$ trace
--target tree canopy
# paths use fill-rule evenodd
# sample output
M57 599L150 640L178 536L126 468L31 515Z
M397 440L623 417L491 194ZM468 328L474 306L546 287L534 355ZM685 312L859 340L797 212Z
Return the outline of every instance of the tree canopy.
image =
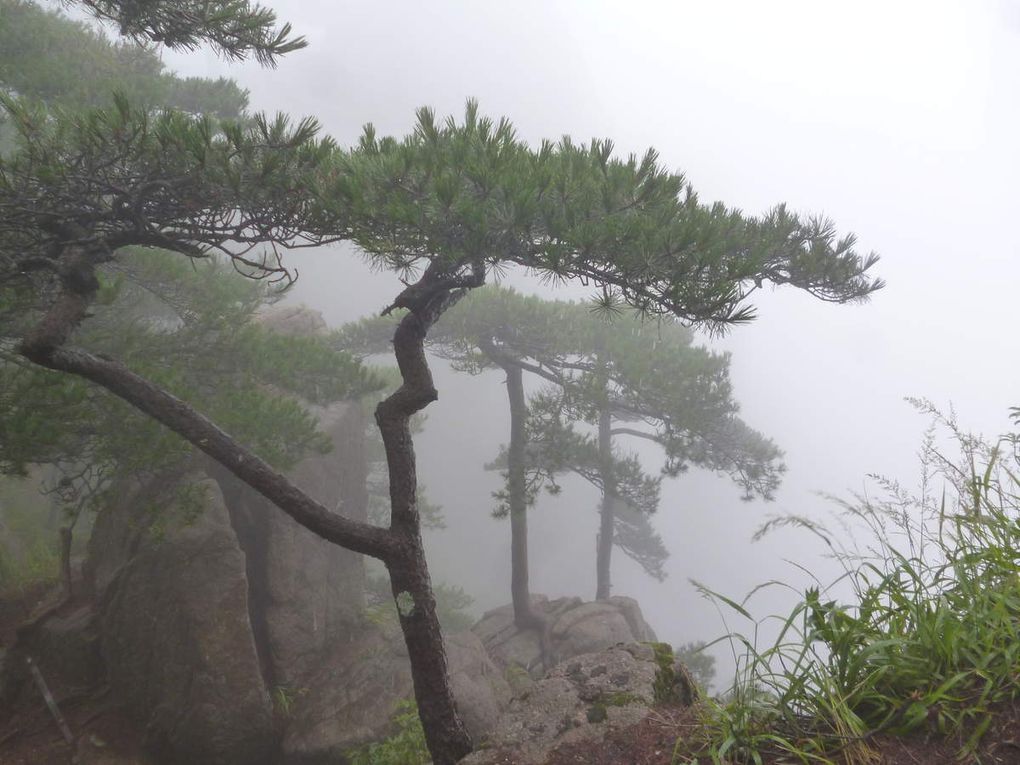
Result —
M287 467L308 451L330 446L305 406L325 403L379 389L383 383L346 354L332 349L319 337L284 338L265 330L255 319L256 312L280 296L266 284L236 278L222 257L211 253L193 265L154 248L125 247L95 268L96 291L87 323L74 334L76 343L93 353L117 358L222 423L240 440L275 466ZM84 509L102 507L109 490L125 477L158 474L171 481L195 465L193 446L117 398L83 380L28 364L16 349L59 289L60 269L15 272L19 262L8 259L13 268L0 289L0 473L24 474L34 465L49 465L47 487L66 504L68 535ZM112 43L97 29L22 0L0 0L0 92L6 92L24 140L28 119L53 129L53 139L76 120L74 109L111 103L123 118L134 108L134 129L145 131L159 108L174 107L189 112L211 111L243 120L247 94L229 80L180 79L166 72L155 52L132 42ZM97 202L109 212L116 204L113 183L138 181L129 175L82 178L90 166L82 161L66 168L58 138L45 149L36 144L7 181L8 202L35 210L40 179L55 180L42 165L49 162L63 174L65 201L85 188L95 196L77 203ZM76 225L53 199L47 226L69 230ZM94 152L89 161L115 165L126 156L108 147L103 159ZM99 137L100 118L78 136L86 142ZM86 227L105 217L94 206L78 220L92 216ZM138 208L134 214L140 219L151 213Z
M272 463L286 467L307 451L326 447L304 403L323 404L380 389L382 381L347 354L333 350L324 338L280 336L256 323L255 315L272 297L264 285L238 279L226 265L212 258L193 267L149 250L138 250L103 269L102 296L75 341L94 352L125 359L132 367L214 417ZM18 321L7 321L0 342L0 472L23 472L29 464L91 462L134 472L177 463L191 453L191 446L107 393L77 378L29 365L15 351Z
M134 106L152 109L175 108L188 112L232 119L240 117L248 105L248 94L232 80L221 78L214 80L195 77L180 77L168 71L153 48L130 41L112 41L94 26L79 22L26 0L0 0L0 91L41 100L49 105L75 108L107 106L113 92L121 92Z
M289 23L278 27L275 12L261 5L244 0L65 0L70 4L79 5L98 19L112 22L118 26L120 34L136 41L162 43L173 49L192 50L206 44L229 59L242 59L252 55L261 65L274 66L280 57L306 46L305 38L293 36Z
M687 322L716 328L753 319L754 310L744 302L764 283L795 285L826 301L845 302L864 299L883 284L867 274L878 256L857 254L854 236L837 237L832 222L818 218L803 220L780 205L761 217L746 216L721 204L703 205L683 175L662 168L654 151L624 159L614 157L612 142L596 140L584 147L568 139L531 148L518 138L510 121L484 118L470 101L463 122L437 120L431 109L420 109L415 131L402 141L378 138L370 125L349 158L351 172L339 173L334 196L350 214L353 238L376 262L399 271L428 268L452 288L472 285L490 269L516 264L551 279L579 279L601 291L604 309L613 310L625 303L646 313L669 314ZM409 291L393 304L400 308L415 296Z

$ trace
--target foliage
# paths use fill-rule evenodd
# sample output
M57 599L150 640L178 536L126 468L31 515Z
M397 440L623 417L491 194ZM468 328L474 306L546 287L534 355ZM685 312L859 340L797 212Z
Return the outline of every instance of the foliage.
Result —
M235 279L224 265L212 259L193 268L155 252L140 250L110 266L110 280L117 280L118 304L99 307L78 340L83 346L108 355L116 355L213 416L271 461L285 467L306 450L327 448L310 415L293 396L319 405L371 391L381 382L348 355L335 351L321 338L280 336L255 323L255 312L272 297L260 284ZM185 448L180 441L112 396L73 378L19 363L10 345L0 344L3 363L0 379L0 399L6 404L0 425L8 434L0 448L0 467L7 471L23 469L28 462L54 461L62 456L100 453L131 466L169 460L169 455Z
M274 708L283 718L289 718L292 714L295 705L298 701L300 697L306 695L308 688L293 688L289 686L278 685L273 688L271 694Z
M940 415L928 402L914 402L936 420L922 451L922 483L916 496L893 481L878 479L887 496L880 501L863 496L841 504L841 534L834 534L804 518L778 518L762 531L788 525L808 529L827 545L846 572L838 585L851 588L850 600L825 596L819 587L812 588L780 624L779 635L771 646L760 649L755 636L729 635L744 651L729 698L715 705L709 718L715 738L711 752L715 761L761 762L766 753L779 753L802 762L833 762L837 754L852 764L877 761L868 740L877 733L904 734L918 730L950 736L959 744L961 757L971 756L989 727L996 704L1016 699L1020 652L1015 636L1020 619L1020 479L1015 435L989 445L960 429L954 417ZM703 591L744 618L751 618L744 605L705 590ZM960 451L954 460L946 456L937 438L944 432L951 436ZM838 542L863 527L871 536L864 545Z
M857 254L853 237L836 238L832 223L819 219L804 221L781 206L757 219L719 205L703 205L684 177L661 168L655 151L625 159L614 157L612 141L594 141L583 147L568 139L531 148L519 139L508 119L494 121L480 115L476 102L469 102L463 121L437 119L430 109L420 109L416 130L402 141L378 137L370 125L338 174L332 194L347 214L353 238L379 266L406 273L432 269L432 288L459 289L476 287L489 271L516 264L552 279L578 279L599 289L606 300L716 328L751 320L755 312L744 303L763 282L795 285L825 300L840 302L864 299L883 284L866 275L878 256ZM420 294L412 285L392 305L407 308Z
M266 332L252 322L254 312L274 298L269 290L228 277L221 263L212 258L192 269L153 250L124 249L119 259L99 265L97 296L88 326L75 337L85 348L122 358L187 400L196 402L274 463L285 466L306 450L324 449L328 444L295 396L320 403L376 383L349 358L305 338L289 341ZM51 576L57 562L56 533L70 533L90 511L103 505L121 475L177 474L194 453L184 442L116 398L79 380L30 365L17 353L17 344L52 295L53 281L30 266L0 284L0 474L33 475L18 500L3 508L8 529L28 550L17 556L17 578ZM52 138L77 119L71 110L108 103L117 90L115 111L127 116L126 97L137 103L138 126L148 125L143 113L166 106L241 118L248 96L230 80L181 79L166 72L155 51L134 43L113 43L95 28L23 0L0 0L0 93L4 93L21 144L3 151L23 150L0 164L5 204L44 205L31 178L46 185L57 178L46 162L75 161L51 143L47 150L26 147L27 122L53 129ZM0 260L26 266L16 248L31 241L34 233L12 227L0 237ZM181 486L177 492L178 508L198 512L203 503L193 487ZM83 164L58 169L61 177L88 184L102 180L82 178ZM76 221L51 212L53 225L36 218L41 229L76 227ZM126 158L116 149L105 160L109 166ZM116 124L112 142L123 141L123 122ZM166 518L152 520L151 531L158 536ZM81 119L97 127L95 112ZM92 133L92 149L104 140ZM92 205L93 215L110 217ZM113 202L108 193L99 206Z
M339 222L307 204L334 149L332 142L316 140L317 124L305 119L293 127L283 115L270 119L258 114L246 125L168 111L153 115L134 106L119 94L111 108L73 112L60 109L42 110L23 100L0 95L0 106L17 132L17 150L0 161L0 274L6 286L27 285L38 294L61 272L60 256L81 249L71 244L88 237L85 259L93 266L112 261L117 250L131 245L163 248L197 259L214 249L251 275L288 276L274 254L252 254L265 243L314 244L335 238L321 235L321 227L337 228Z
M335 351L324 338L280 336L255 323L256 312L273 298L265 285L235 278L232 271L214 258L192 266L150 250L138 250L107 266L104 280L117 299L96 307L93 317L76 339L84 347L119 358L211 416L274 465L286 468L308 451L324 451L330 446L304 402L322 404L372 391L382 382L348 355ZM24 474L32 464L52 464L69 507L83 496L92 508L100 504L115 475L143 475L187 462L195 452L182 438L142 415L120 399L79 379L24 363L13 349L14 338L0 336L0 473Z
M567 472L577 475L603 493L605 486L597 436L579 432L564 416L562 391L548 391L532 397L530 401L530 415L526 426L528 479L527 487L529 503L534 502L540 487L558 495L560 488L556 474ZM665 578L664 565L669 553L664 542L652 525L650 518L658 509L661 477L646 474L637 455L616 451L612 454L613 493L617 500L614 511L614 528L613 543L642 567L647 574L660 581ZM507 510L507 493L503 489L494 495L500 502L494 515L501 517ZM506 448L487 468L506 470Z
M109 234L111 219L121 217L121 230L142 244L172 244L141 230L157 216L154 197L169 192L168 184L145 173L182 172L169 183L190 196L187 165L208 170L211 125L220 124L206 118L146 114L158 105L239 116L247 97L231 81L181 80L166 73L153 51L130 43L111 43L98 31L22 0L0 0L0 88L32 99L4 100L20 134L20 152L0 162L0 207L29 209L30 221L8 214L0 226L0 264L11 268L0 292L0 472L23 474L34 462L58 467L48 489L59 494L75 521L85 507L99 507L115 473L142 474L185 462L194 452L185 442L113 396L81 380L27 364L16 347L50 297L61 267L42 253L63 229L96 226ZM208 257L193 266L157 250L124 247L115 258L98 258L98 293L89 323L75 338L82 347L123 361L206 413L272 463L284 468L307 450L325 450L329 444L300 400L321 404L377 388L381 383L345 354L331 350L321 339L274 335L253 322L255 313L277 296L265 286L234 278L221 259ZM167 132L184 125L193 131L177 148L184 161L171 171L168 154L151 163L145 152L172 152ZM113 109L75 113L72 109L108 101L114 87L119 91ZM229 165L246 160L222 156L226 183L242 183ZM134 200L130 213L123 207L138 185L151 187ZM256 118L262 139L273 140L270 124ZM116 186L121 198L102 191ZM191 210L195 201L176 199ZM235 139L246 130L234 125ZM185 230L195 221L174 224Z
M274 65L279 57L307 45L303 37L292 37L289 23L277 29L274 11L246 0L98 0L64 0L81 6L98 18L116 23L121 34L142 42L156 41L174 49L193 50L203 44L208 44L227 58L242 59L251 54L262 65Z
M672 647L668 643L656 642L651 644L657 666L656 674L653 685L653 697L656 704L663 704L676 703L677 682L675 665L675 655Z
M743 488L746 499L757 495L770 499L783 470L777 446L739 419L728 374L730 357L694 345L691 331L669 320L647 321L628 309L607 322L594 316L589 305L523 296L509 289L487 287L459 301L433 329L429 347L457 369L476 374L487 369L517 367L551 384L545 391L531 398L525 433L528 474L526 481L527 503L533 503L541 486L558 492L557 473L572 472L615 498L613 542L660 581L668 551L647 517L658 509L661 477L647 475L638 459L577 428L582 422L596 427L603 412L610 418L609 440L629 436L659 443L666 455L662 475L677 476L693 464L728 475ZM347 335L356 346L379 347L385 334L385 322L365 321ZM497 517L509 512L509 488L498 492ZM503 470L509 482L507 447L490 467Z
M347 755L351 765L425 765L431 761L415 703L409 699L398 702L392 724L395 728L395 732L382 742L367 745Z
M203 113L223 118L236 118L242 115L248 103L248 93L229 79L182 78L167 72L157 53L151 48L132 42L113 42L93 26L73 20L28 0L0 0L0 89L55 105L78 108L108 105L113 91L120 92L135 104L149 109L176 108L193 113Z

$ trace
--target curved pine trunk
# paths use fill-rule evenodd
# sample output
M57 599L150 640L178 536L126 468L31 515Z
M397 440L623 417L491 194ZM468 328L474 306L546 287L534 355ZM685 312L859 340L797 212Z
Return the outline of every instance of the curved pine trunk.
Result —
M376 418L385 448L390 482L391 518L390 532L397 547L385 560L411 665L415 696L427 744L435 765L452 765L472 751L471 740L458 715L448 678L446 655L421 538L421 527L417 501L416 463L410 424L411 417L438 397L424 351L424 341L428 328L438 315L432 316L426 310L422 316L415 312L406 313L394 334L394 350L403 381L402 386L377 406Z

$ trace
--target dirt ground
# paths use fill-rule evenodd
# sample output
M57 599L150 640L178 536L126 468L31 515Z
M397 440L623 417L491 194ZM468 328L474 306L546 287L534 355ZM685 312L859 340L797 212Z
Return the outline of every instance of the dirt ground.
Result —
M695 708L655 710L637 725L610 735L605 740L558 748L544 765L710 765L711 758L699 752L701 742L699 716ZM866 743L875 756L867 765L1020 765L1020 701L996 710L994 723L983 738L981 748L975 756L959 758L962 741L945 739L934 735L916 735L908 737L876 736ZM764 765L792 765L800 760L774 754L765 758ZM833 757L836 762L852 765L861 765L860 759L854 761Z
M74 739L73 745L66 742L39 689L32 683L23 686L13 709L0 708L0 765L145 765L146 761L140 753L140 739L134 728L110 697L107 688L79 689L63 687L58 678L48 678L47 682L59 710L65 719ZM0 597L0 648L8 650L14 645L17 629L60 602L59 590L51 586L39 586ZM73 608L78 604L70 601L63 608Z

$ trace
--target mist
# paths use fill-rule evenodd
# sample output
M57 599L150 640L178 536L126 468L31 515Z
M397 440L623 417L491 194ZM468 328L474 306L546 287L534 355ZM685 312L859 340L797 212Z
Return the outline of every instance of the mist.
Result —
M611 137L620 155L655 146L665 164L683 171L707 201L718 199L753 214L784 201L796 211L827 216L883 257L877 269L888 285L864 305L829 306L791 289L757 294L758 319L719 338L701 337L701 343L732 353L732 378L742 417L782 447L788 469L774 503L742 502L735 486L698 470L666 483L655 523L671 551L666 582L656 584L621 554L615 560L614 593L635 596L662 639L714 639L725 631L714 606L698 595L689 578L737 599L771 578L802 588L810 583L785 558L813 568L823 583L838 573L804 532L782 531L754 544L750 537L769 515L793 514L826 520L834 506L819 493L846 497L869 488L868 474L882 474L910 485L918 479L917 453L928 422L903 399L923 396L945 410L954 407L963 426L991 437L1007 429L1018 371L1011 305L1020 274L1020 245L1006 233L1018 205L1020 105L1015 97L1020 18L1010 2L860 3L849 6L809 2L682 4L647 2L620 8L603 2L526 3L500 7L463 2L374 6L304 1L274 6L311 44L273 71L226 65L213 54L164 57L173 68L191 74L230 74L250 90L254 109L313 115L342 143L354 142L367 121L384 134L406 134L420 105L457 115L467 98L478 98L485 113L509 116L526 139ZM507 523L489 518L500 477L482 470L509 432L503 383L495 372L473 379L439 367L440 400L430 407L418 449L423 481L444 510L448 528L428 538L434 577L464 584L480 611L506 602L509 567ZM558 498L544 497L531 512L534 591L591 597L597 497L572 486ZM390 274L374 273L348 249L292 256L300 276L289 300L316 308L335 326L383 309L398 285ZM585 301L591 292L579 286L553 289L520 272L504 280L522 292ZM782 610L791 593L760 593L752 609L762 616ZM652 448L640 452L652 470L662 461Z
M806 290L758 282L749 301L754 321L693 329L695 345L727 357L738 418L782 449L783 479L770 499L747 499L737 479L696 466L664 479L652 525L669 551L661 582L617 547L612 564L612 594L634 598L659 640L675 645L706 641L716 662L713 691L726 691L739 663L727 633L755 634L768 645L780 622L812 587L836 599L851 592L845 560L832 557L867 526L840 525L840 501L860 504L892 488L932 495L955 488L919 463L942 455L926 406L945 414L962 432L992 443L1016 428L1020 353L1016 327L1020 239L1012 233L1020 209L1020 6L1012 0L530 1L508 4L457 1L353 3L350 0L273 0L269 5L308 44L269 65L234 59L209 47L179 50L152 42L168 77L231 78L249 95L248 111L288 115L291 126L308 116L343 149L356 147L367 126L399 140L419 124L418 109L456 120L477 100L481 115L506 117L531 149L569 137L578 146L611 139L614 158L641 157L650 147L662 168L684 175L703 204L718 201L748 217L765 215L781 203L803 220L830 220L839 237L854 236L856 253L880 256L867 275L885 285L860 300L818 299ZM511 603L511 521L499 515L505 475L493 467L511 434L506 373L495 365L470 375L425 343L439 398L425 407L414 445L419 484L442 512L443 525L423 531L431 584L463 588L470 622ZM355 563L309 555L307 578L284 569L281 559L304 560L294 530L281 531L260 517L251 490L202 466L204 483L215 483L225 520L210 533L231 536L242 625L238 640L253 643L250 675L263 702L265 752L300 746L303 686L294 678L323 681L323 720L338 709L357 717L312 668L288 673L286 653L268 637L272 618L313 643L343 620L319 601L320 592L284 616L297 589L314 590L323 582L323 602L352 583L358 623L380 625L374 596L408 622L398 585L373 595L360 558ZM295 307L317 336L390 311L414 271L398 275L399 258L376 254L375 260L336 232L320 246L279 250L295 281L264 314L243 315L243 323ZM563 476L559 492L540 491L527 511L530 591L551 598L595 599L601 491L577 476ZM364 423L350 412L384 387L366 379L330 401L287 390L331 427L323 443L306 436L322 452L345 444L336 434L348 427L357 459L336 469L363 483ZM484 262L487 281L528 295L592 306L601 292L577 280ZM86 317L98 326L97 359L121 283L146 285L146 262L95 276L90 299L112 295L93 315L83 308L63 342ZM0 564L5 536L17 536L5 513L43 472L0 449ZM0 303L0 363L12 370L32 351L16 309ZM660 476L669 455L648 440L616 438L620 454L635 455L649 476ZM349 647L315 646L343 669L384 676L390 669L342 654ZM348 529L285 510L293 520L343 548ZM347 549L386 561L392 576L396 557L371 531ZM265 369L237 383L239 395L279 383ZM393 353L357 350L368 365L393 368ZM67 533L66 600L53 613L73 602L70 531ZM215 403L217 384L203 381L187 391ZM45 499L46 533L56 529L57 499ZM7 122L0 118L0 181L7 152ZM280 440L308 425L281 417ZM338 495L314 500L333 511L353 499ZM248 292L229 309L274 301ZM798 522L757 534L773 518L794 517ZM186 328L185 308L159 330ZM166 425L171 419L107 388ZM543 390L544 382L525 372L528 395ZM19 95L0 67L0 93ZM151 298L126 289L134 310ZM546 668L548 634L535 635ZM226 257L237 255L223 240L210 245ZM208 334L217 341L230 333L227 322ZM727 607L726 598L743 604L753 618ZM272 421L256 423L273 445ZM76 20L87 16L73 3L64 12ZM0 287L8 262L0 241Z

